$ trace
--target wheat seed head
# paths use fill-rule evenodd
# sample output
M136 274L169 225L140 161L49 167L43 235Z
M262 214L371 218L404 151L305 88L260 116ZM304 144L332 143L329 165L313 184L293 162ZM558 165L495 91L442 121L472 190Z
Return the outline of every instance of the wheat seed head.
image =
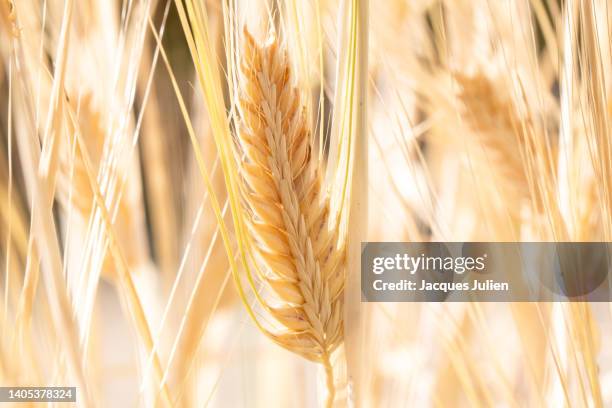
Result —
M74 131L80 132L83 146L76 143L73 147L72 143L68 144L62 153L60 165L60 179L59 190L62 194L65 203L70 204L83 219L87 219L93 210L95 201L93 188L90 182L85 163L85 158L81 147L86 149L94 172L93 177L98 177L104 153L106 136L106 120L95 103L94 97L90 92L82 95L78 104L75 99L71 99L71 108L74 112L78 112ZM133 245L133 240L130 236L132 225L131 210L124 198L119 203L115 225L119 237L126 249L125 254L128 264L133 265L136 261ZM112 258L108 253L104 260L103 271L105 276L114 276L114 267Z
M495 80L480 72L473 75L468 75L457 73L455 77L460 89L458 96L461 103L466 124L474 135L478 144L482 147L488 159L487 168L491 168L491 163L495 163L494 173L497 180L507 196L518 197L526 200L529 195L528 181L524 161L529 142L529 137L526 130L525 119L521 117L515 103L510 96L503 92L503 81Z
M272 338L282 346L312 361L328 363L329 355L339 344L342 336L342 295L344 276L344 251L336 248L337 236L329 222L328 202L322 191L320 171L312 153L313 143L307 113L301 102L301 93L292 83L291 69L286 52L281 49L277 40L273 35L261 46L245 29L240 70L240 89L239 106L241 117L238 131L242 158L240 167L243 208L252 248L263 270L259 277L275 296L273 300L265 301L263 306L286 329L280 333L270 333Z

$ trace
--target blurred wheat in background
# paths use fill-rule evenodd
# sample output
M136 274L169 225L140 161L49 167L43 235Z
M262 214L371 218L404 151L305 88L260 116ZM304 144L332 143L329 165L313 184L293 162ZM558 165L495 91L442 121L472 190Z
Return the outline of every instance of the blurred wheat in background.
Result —
M360 302L359 254L361 241L612 241L612 47L612 10L605 0L171 0L0 0L0 386L77 386L79 406L418 407L612 406L612 310L607 303L537 303L377 304Z

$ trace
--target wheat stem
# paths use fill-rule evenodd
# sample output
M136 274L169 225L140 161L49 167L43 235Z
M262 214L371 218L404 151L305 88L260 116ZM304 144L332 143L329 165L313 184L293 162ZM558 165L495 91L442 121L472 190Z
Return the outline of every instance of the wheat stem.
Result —
M335 389L334 376L333 365L331 364L331 360L328 354L326 352L322 359L322 363L324 367L325 371L326 386L328 393L326 401L326 406L329 408L332 408L335 397Z

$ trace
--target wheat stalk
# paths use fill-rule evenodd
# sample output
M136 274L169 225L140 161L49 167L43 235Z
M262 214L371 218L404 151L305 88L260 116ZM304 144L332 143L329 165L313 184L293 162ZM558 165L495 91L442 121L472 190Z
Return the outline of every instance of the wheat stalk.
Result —
M320 173L312 153L312 134L308 124L307 113L301 102L300 90L292 86L291 70L286 52L280 49L277 39L273 35L261 46L245 29L240 74L240 88L239 107L241 115L239 126L239 139L244 157L240 165L240 180L243 199L244 220L247 225L251 246L265 270L258 276L275 295L275 304L263 300L263 306L286 329L281 333L268 333L275 342L285 348L325 367L328 391L327 405L332 405L334 398L334 380L330 356L341 342L343 330L342 317L345 254L343 249L336 248L337 234L330 224L328 201L322 191Z

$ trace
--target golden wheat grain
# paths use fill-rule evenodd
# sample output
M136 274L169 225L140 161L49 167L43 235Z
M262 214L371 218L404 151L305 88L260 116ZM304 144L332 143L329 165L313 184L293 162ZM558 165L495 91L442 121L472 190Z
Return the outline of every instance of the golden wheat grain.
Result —
M336 248L337 238L334 228L330 228L327 201L323 196L319 170L312 153L312 138L306 112L301 103L300 91L293 86L291 72L286 53L280 49L277 39L273 36L260 46L245 29L240 75L241 91L239 105L241 116L239 139L245 157L241 164L241 187L244 199L244 212L253 246L265 270L260 277L276 295L276 302L263 305L285 328L286 332L271 334L276 343L312 361L322 363L326 370L329 391L328 404L333 403L334 393L333 377L330 356L342 340L342 296L344 277L344 251Z

